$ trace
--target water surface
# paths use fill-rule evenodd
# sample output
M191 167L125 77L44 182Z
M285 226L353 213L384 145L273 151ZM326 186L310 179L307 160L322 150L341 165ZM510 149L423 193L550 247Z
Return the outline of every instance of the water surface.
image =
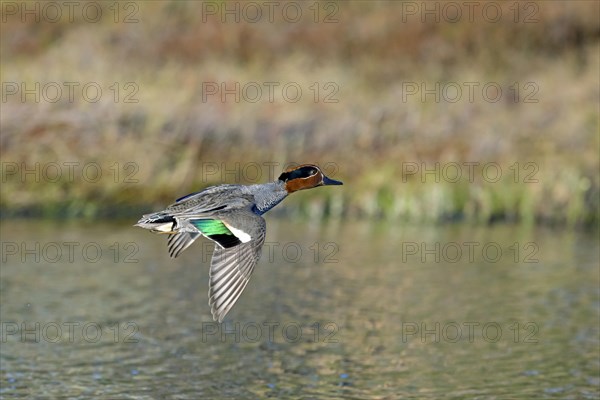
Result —
M121 223L41 222L8 220L2 222L1 317L1 398L129 398L133 399L264 398L508 398L599 398L599 245L595 235L529 227L452 225L441 227L359 222L331 222L319 226L270 218L266 249L245 292L222 324L213 323L207 303L208 273L211 245L202 240L174 261L166 253L166 238Z

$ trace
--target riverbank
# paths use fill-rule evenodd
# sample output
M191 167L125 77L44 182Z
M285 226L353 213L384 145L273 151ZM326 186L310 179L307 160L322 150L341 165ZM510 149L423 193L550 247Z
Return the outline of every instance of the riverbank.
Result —
M198 25L185 16L195 11L192 2L176 3L140 3L138 24L90 23L29 24L10 17L4 26L3 41L2 78L4 84L1 123L2 193L0 204L2 216L87 217L126 216L165 206L178 197L210 185L222 183L260 183L275 178L288 163L317 162L345 183L344 188L295 194L299 216L357 217L439 222L457 219L485 223L499 220L592 226L599 222L599 79L598 34L594 2L583 2L563 13L564 3L538 2L537 23L517 24L511 16L493 24L482 19L456 24L409 18L401 24L393 17L402 11L400 3L338 3L338 23L315 23L309 19L291 25L282 19L273 24L224 24L217 18Z

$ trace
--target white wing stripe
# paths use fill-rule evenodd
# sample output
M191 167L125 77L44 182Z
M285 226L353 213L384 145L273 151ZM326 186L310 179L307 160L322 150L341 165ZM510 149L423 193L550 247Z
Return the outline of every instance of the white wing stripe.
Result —
M248 242L252 239L250 235L240 229L238 229L223 221L222 221L225 226L243 243L247 243Z

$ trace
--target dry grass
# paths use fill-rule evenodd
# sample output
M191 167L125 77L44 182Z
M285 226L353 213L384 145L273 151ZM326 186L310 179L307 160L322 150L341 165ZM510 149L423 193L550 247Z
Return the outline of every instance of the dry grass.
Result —
M34 24L9 16L2 26L2 82L24 82L31 87L37 82L97 82L104 90L100 101L92 104L77 95L72 103L64 95L57 103L25 101L14 95L1 105L1 154L3 163L98 162L106 176L113 164L135 163L137 183L116 181L109 176L94 184L78 178L57 182L24 180L16 176L3 176L1 205L3 215L24 213L76 216L128 214L149 207L158 207L189 191L222 181L222 174L207 176L200 166L214 163L232 170L237 163L292 162L337 163L337 177L346 182L344 189L302 193L300 213L306 215L363 216L437 221L460 218L483 222L499 219L597 225L599 213L599 106L598 2L538 2L537 23L514 23L508 3L503 3L503 20L493 24L478 17L474 22L440 23L405 14L401 2L339 2L338 23L315 23L305 3L304 18L294 25L276 17L274 23L224 23L210 16L204 24L198 3L190 2L142 2L138 12L139 24L115 24L109 17L94 25L82 20ZM224 101L215 96L202 100L202 83L297 82L304 92L298 103L286 102L279 94L274 102ZM485 101L478 90L474 101L421 101L419 95L405 97L406 84L444 85L463 82L496 83L502 88L502 99L495 103ZM478 167L473 181L422 180L420 175L403 175L403 167L412 162L432 168L437 163L498 163L504 172L499 182L485 182ZM337 103L322 102L327 81L338 85ZM123 103L126 82L137 84L136 103ZM537 182L523 182L527 163L535 164ZM321 101L315 102L309 88L313 82L321 83ZM121 101L115 103L110 86L118 82ZM510 167L517 161L522 169L517 183ZM517 82L520 94L516 98L513 83ZM525 102L529 93L537 103Z

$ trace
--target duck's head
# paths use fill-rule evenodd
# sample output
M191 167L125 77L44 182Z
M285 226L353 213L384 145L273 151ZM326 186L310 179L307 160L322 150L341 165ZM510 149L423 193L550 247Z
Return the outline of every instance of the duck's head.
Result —
M289 168L280 175L278 179L285 183L285 187L288 193L292 193L299 190L312 188L320 186L331 185L342 185L342 182L330 178L325 175L318 166L311 164L305 164Z

